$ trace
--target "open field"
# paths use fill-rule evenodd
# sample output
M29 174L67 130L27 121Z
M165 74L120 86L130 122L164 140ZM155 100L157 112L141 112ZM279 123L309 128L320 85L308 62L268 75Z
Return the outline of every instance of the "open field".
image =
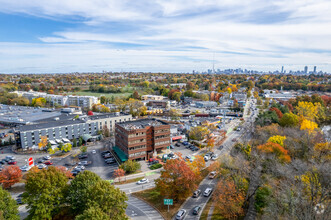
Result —
M81 91L77 92L69 92L65 94L72 95L89 96L93 96L97 97L104 96L108 98L111 98L112 96L116 97L120 97L122 96L127 97L131 95L133 93L101 93L86 91Z

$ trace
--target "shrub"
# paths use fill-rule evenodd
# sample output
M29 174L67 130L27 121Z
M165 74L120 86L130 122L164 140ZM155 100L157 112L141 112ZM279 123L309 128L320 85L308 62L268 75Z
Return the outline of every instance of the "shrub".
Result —
M152 170L160 168L163 166L162 164L158 163L159 164L154 164L150 166L151 171Z

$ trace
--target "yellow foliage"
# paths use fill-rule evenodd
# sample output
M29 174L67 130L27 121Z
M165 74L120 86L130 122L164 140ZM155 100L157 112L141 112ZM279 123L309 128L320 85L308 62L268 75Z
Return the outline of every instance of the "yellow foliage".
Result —
M321 191L322 189L318 173L309 171L307 173L301 176L301 180L302 182L305 186L304 190L307 195L309 199L313 199L313 197L317 197L315 193L317 193L317 196L321 194Z
M45 136L41 136L40 141L38 144L39 149L46 147L48 143L47 137Z
M325 142L327 143L319 143L314 146L314 151L315 157L317 157L322 158L327 160L331 160L331 143L329 142Z
M298 115L304 117L305 119L313 121L317 116L319 108L320 108L320 103L315 103L315 105L311 102L306 102L300 101L298 104L298 106L296 108Z
M307 130L310 135L313 131L314 132L315 129L319 127L318 126L315 122L305 119L304 119L301 124L301 125L300 129L303 130Z
M267 142L275 143L280 145L283 146L284 146L284 140L287 138L284 136L277 135L270 137Z

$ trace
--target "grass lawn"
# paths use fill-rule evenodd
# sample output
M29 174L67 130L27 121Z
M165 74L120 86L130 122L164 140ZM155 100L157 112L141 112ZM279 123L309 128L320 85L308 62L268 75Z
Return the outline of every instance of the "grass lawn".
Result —
M174 201L173 205L170 205L169 208L169 213L168 210L168 206L164 205L163 200L164 198L158 194L158 192L154 189L149 189L139 192L133 193L133 195L145 201L153 206L158 210L159 210L164 217L168 220L172 219L172 217L176 214L178 210L185 200L180 201L176 202Z
M69 92L65 94L72 95L89 96L93 96L97 97L104 96L110 98L113 96L116 97L120 97L122 96L127 97L133 94L131 93L102 93L92 92L85 90L84 91L74 92Z

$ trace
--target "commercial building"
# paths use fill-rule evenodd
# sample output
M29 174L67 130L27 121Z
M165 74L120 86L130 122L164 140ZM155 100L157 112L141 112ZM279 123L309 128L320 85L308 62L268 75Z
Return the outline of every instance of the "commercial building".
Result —
M196 107L199 108L207 108L216 107L218 106L217 102L213 101L197 101L195 104Z
M56 143L65 142L65 140L72 140L75 138L77 139L82 136L86 138L86 141L99 133L97 132L106 127L110 132L114 132L116 123L128 121L132 120L132 116L127 114L110 113L108 114L102 114L90 116L83 115L78 118L74 118L63 120L56 120L59 118L51 118L42 122L37 124L25 125L19 127L15 129L15 137L17 146L23 149L36 148L40 142L42 136L46 136L49 142Z
M116 124L115 135L115 145L114 150L123 162L128 159L148 159L154 156L167 148L170 144L170 125L160 120L152 119L141 119L143 120L130 121Z
M164 96L152 95L145 95L141 96L141 99L144 100L163 100L166 98Z
M51 105L56 106L54 105L67 106L76 106L84 108L92 108L93 103L94 104L98 104L99 102L98 98L94 96L76 96L70 95L66 96L50 94L45 93L41 92L37 92L31 91L27 92L23 91L15 91L11 93L14 93L18 95L18 97L23 97L27 98L31 103L33 99L38 98L45 98Z

